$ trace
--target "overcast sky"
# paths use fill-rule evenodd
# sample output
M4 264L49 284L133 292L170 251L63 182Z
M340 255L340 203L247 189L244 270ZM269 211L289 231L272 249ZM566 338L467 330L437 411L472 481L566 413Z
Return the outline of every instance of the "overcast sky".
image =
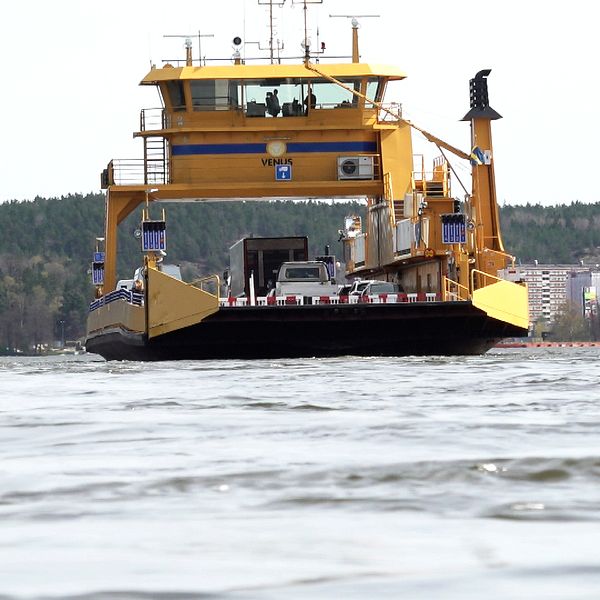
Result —
M349 54L351 35L349 19L329 18L329 14L381 14L381 18L361 18L360 49L362 62L397 64L409 77L394 86L388 99L402 102L405 117L465 151L469 150L469 125L460 121L469 108L468 81L481 68L493 69L489 81L490 104L505 118L494 123L494 154L500 204L593 202L600 201L597 182L600 99L597 64L599 49L595 3L587 0L489 0L483 3L466 0L389 1L325 0L323 5L308 9L312 38L316 38L316 25L330 55ZM3 79L0 107L3 123L0 150L0 201L99 191L99 174L111 158L142 158L142 142L131 137L138 126L140 109L159 106L155 89L137 87L152 62L184 57L183 39L164 39L164 34L215 34L202 40L202 52L208 57L230 57L234 35L266 44L268 37L268 8L258 6L257 0L180 0L168 2L153 0L23 0L3 4L0 25L0 51ZM288 53L298 54L303 33L302 9L290 0L274 13ZM425 148L418 140L415 151ZM466 164L458 172L467 174Z

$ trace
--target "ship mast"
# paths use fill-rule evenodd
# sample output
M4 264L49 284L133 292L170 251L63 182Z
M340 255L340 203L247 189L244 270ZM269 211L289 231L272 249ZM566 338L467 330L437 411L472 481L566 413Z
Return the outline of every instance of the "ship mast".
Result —
M352 27L352 62L356 63L360 62L358 39L359 18L379 18L380 15L369 14L361 15L334 15L330 14L329 17L332 18L349 18L353 20L351 21Z
M266 2L262 0L258 0L259 5L269 5L269 28L270 32L269 39L269 46L270 64L274 64L275 60L274 51L274 37L275 33L274 20L273 7L276 6L281 7L285 4L286 0L269 0ZM278 45L278 51L279 49L279 43Z
M272 64L274 63L273 42L274 33L273 22L273 2L274 1L270 0L269 5L269 18L270 34L269 41L270 63Z
M307 64L310 60L310 41L308 35L307 14L308 8L308 4L322 4L324 0L292 0L293 5L297 4L301 4L303 8L304 18L304 37L301 45L304 50L304 60Z
M186 60L186 66L192 66L193 62L192 57L192 46L191 39L196 36L198 39L199 64L202 65L202 61L201 38L205 37L208 38L214 38L214 34L202 34L199 29L197 34L183 34L167 35L163 35L163 38L185 38Z

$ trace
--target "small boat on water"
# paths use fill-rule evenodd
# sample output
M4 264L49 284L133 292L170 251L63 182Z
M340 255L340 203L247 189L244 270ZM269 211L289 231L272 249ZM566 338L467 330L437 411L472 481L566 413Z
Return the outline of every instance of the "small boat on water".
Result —
M242 39L234 38L235 53L227 63L194 60L190 40L182 63L153 66L140 85L157 87L164 107L142 110L137 137L143 141L143 157L136 161L111 160L101 176L106 193L105 231L96 248L91 270L97 296L90 306L86 350L112 360L267 358L353 355L481 354L504 338L526 336L529 323L526 287L498 277L511 258L502 243L495 190L491 122L501 117L489 104L487 82L490 70L481 70L470 82L470 107L463 120L471 124L471 150L465 153L402 118L401 105L385 102L388 83L406 78L397 67L359 62L357 21L352 21L352 54L347 62L327 62L324 48L312 49L305 31L304 56L291 62L275 54L272 38L267 59L262 62L241 57ZM297 291L278 295L267 287L264 256L279 256L279 264L269 263L270 274L287 261L309 261L292 237L244 245L241 263L232 260L226 287L217 275L186 283L175 266L166 264L166 218L160 202L254 200L272 199L365 199L366 218L350 215L339 232L344 251L345 277L394 283L393 292L356 296L339 295L329 281L321 293ZM117 232L125 217L142 207L139 235L143 260L132 279L117 280ZM460 200L450 191L452 170L447 152L471 163L473 189ZM423 135L440 150L430 169L412 150L412 135ZM241 279L241 288L234 293L231 282Z

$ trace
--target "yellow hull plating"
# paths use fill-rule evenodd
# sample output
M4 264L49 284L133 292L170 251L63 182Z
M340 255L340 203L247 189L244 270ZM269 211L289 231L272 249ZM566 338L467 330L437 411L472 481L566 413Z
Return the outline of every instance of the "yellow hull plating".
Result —
M148 337L151 338L199 323L206 317L220 310L218 297L172 277L153 268L148 268Z
M491 317L509 323L527 330L529 323L528 294L526 286L503 280L499 280L483 288L474 291L472 297L473 305L487 313Z
M143 306L135 306L124 299L119 299L96 309L90 312L88 318L88 336L98 334L109 328L112 329L118 328L128 332L137 333L145 333L145 314Z

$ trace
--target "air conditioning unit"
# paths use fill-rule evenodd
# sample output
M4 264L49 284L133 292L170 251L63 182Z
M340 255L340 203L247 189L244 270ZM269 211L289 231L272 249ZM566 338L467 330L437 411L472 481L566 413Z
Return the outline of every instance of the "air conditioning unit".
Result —
M352 157L338 157L338 180L346 180L350 179L357 180L370 180L374 179L373 156L354 156Z

